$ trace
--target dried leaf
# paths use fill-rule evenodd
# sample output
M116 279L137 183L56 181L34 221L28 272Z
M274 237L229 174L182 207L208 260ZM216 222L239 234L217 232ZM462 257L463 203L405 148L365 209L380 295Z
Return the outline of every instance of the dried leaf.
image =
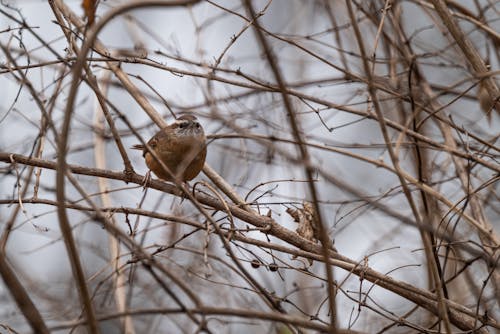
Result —
M495 105L495 100L491 98L486 86L482 81L479 85L477 96L478 99L482 110L487 116L489 121L491 121L491 112Z
M299 235L306 239L316 243L318 242L318 234L317 229L315 225L315 219L314 208L312 204L308 202L303 202L303 208L295 209L288 208L286 211L294 220L299 225L296 231Z
M82 6L84 10L85 15L87 18L87 25L90 26L94 23L95 19L95 15L97 6L97 1L99 0L82 0Z

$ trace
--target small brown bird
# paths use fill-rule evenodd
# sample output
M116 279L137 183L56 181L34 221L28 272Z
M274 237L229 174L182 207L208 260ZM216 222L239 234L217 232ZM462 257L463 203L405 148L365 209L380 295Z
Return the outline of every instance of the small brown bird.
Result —
M206 138L202 127L195 116L187 114L183 114L173 123L164 128L154 135L147 143L150 147L161 160L178 179L182 181L187 181L191 180L197 176L203 168L207 152L206 143ZM139 144L132 147L134 149L143 150L143 156L148 167L158 177L166 181L173 181L169 174L153 156L144 145Z

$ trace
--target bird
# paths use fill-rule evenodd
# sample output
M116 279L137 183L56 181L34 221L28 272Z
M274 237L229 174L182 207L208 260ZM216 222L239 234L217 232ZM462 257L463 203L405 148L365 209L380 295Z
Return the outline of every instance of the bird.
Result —
M132 146L132 149L142 150L147 167L159 178L166 181L173 182L172 175L179 181L185 182L194 179L200 172L203 168L207 154L206 137L203 128L194 115L188 114L183 114L177 118L174 122L165 127L155 134L147 143L148 146L163 163L169 169L170 173L158 162L145 145L139 144Z

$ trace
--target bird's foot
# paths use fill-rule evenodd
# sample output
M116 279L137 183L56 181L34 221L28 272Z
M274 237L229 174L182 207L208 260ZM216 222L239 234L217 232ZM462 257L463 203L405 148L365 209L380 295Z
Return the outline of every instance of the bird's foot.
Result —
M146 189L147 184L149 183L152 178L151 176L151 172L150 170L145 174L142 185L143 187L143 191L147 190Z

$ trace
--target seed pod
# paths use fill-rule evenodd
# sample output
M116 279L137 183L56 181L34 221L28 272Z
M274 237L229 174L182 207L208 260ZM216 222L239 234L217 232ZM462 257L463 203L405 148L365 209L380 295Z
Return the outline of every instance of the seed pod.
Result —
M273 272L276 272L278 269L278 265L276 263L273 263L269 264L269 270Z
M255 259L251 261L251 266L254 268L259 268L261 264L259 260Z

